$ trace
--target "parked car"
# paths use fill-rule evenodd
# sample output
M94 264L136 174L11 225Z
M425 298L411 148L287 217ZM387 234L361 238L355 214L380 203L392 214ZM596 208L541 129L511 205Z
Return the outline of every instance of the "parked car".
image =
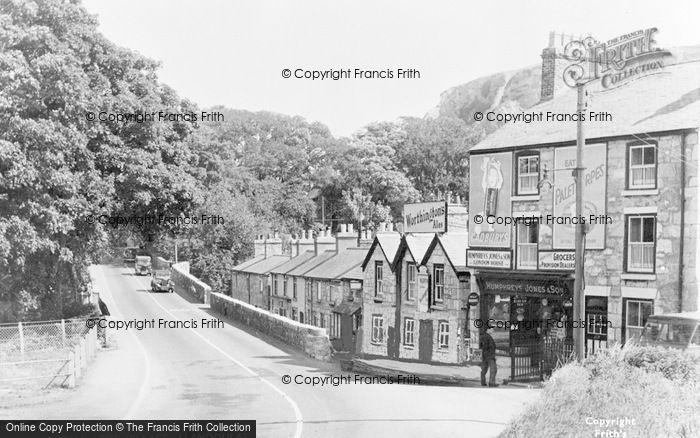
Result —
M151 281L151 288L153 292L168 292L173 293L173 283L170 277L170 269L166 270L161 270L155 271Z
M676 349L700 351L700 311L689 312L660 315L650 315L640 336L638 344L645 345L662 346Z
M135 275L151 275L152 271L151 262L151 256L135 256L135 265L134 267L135 271Z

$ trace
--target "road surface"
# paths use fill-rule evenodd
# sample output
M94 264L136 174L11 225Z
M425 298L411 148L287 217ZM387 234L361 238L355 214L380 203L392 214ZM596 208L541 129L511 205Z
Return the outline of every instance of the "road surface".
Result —
M112 320L163 320L182 326L184 321L196 321L199 328L149 328L120 331L116 336L117 348L101 352L75 390L60 389L47 403L0 411L0 417L8 419L252 419L257 420L258 437L451 437L478 437L495 436L503 429L510 418L538 396L538 390L509 387L491 388L443 387L403 384L356 384L352 374L351 383L321 386L293 383L298 379L349 375L336 365L313 360L275 340L258 338L253 332L225 321L224 327L202 328L201 320L218 317L208 307L178 294L149 292L150 277L136 277L131 270L102 266L96 269L97 286L111 302ZM282 376L291 376L292 383L284 385Z

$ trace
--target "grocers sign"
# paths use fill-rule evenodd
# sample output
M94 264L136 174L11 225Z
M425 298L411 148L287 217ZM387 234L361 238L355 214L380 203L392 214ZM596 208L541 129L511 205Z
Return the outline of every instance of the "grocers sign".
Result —
M445 200L437 202L430 202L409 204L405 204L403 209L404 225L404 231L411 233L423 233L445 232L447 221L447 208Z

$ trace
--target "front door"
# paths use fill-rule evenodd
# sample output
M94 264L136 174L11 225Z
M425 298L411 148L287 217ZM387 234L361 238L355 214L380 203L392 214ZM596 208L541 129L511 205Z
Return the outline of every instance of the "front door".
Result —
M348 351L354 355L355 349L355 342L353 330L353 316L349 314L341 314L340 319L340 330L342 350L344 351Z
M432 362L433 342L433 320L420 320L419 329L419 360L423 362Z

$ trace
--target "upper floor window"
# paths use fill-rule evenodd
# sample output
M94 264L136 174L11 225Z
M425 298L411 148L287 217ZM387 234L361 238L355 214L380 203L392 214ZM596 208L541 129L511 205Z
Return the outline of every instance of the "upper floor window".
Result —
M436 264L433 269L434 295L434 301L440 303L443 301L444 297L445 280L444 275L444 265L440 264Z
M656 188L657 170L657 163L656 144L633 144L628 147L628 189L652 189Z
M287 277L286 274L283 278L283 296L287 297Z
M655 266L655 224L656 218L652 215L640 215L638 216L628 216L627 233L627 265L626 267L628 272L654 272Z
M375 261L375 296L379 296L379 295L383 294L383 261Z
M274 295L278 295L278 276L273 274L273 291Z
M539 155L525 155L517 157L517 186L516 194L521 195L538 194L539 172Z
M407 291L407 300L414 300L417 287L417 271L415 263L407 263L406 266Z
M525 223L518 223L516 228L517 240L517 269L536 269L538 261L538 224L534 222L526 225Z
M322 299L322 293L321 282L316 282L316 297L317 301L321 301Z
M292 285L293 291L293 299L296 300L298 295L297 283L297 279L295 276L292 281L293 287Z

